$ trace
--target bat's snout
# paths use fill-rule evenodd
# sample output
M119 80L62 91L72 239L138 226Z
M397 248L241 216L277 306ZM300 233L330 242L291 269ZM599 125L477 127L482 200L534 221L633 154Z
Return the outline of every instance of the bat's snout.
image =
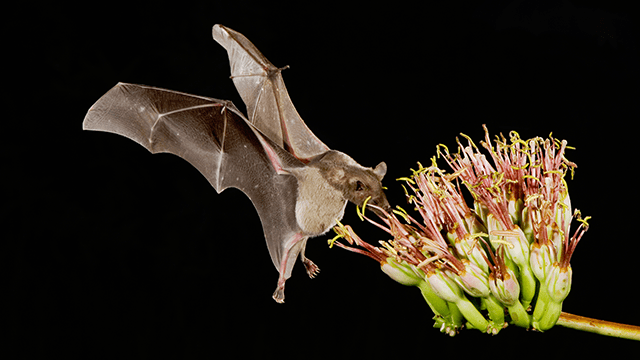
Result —
M372 206L368 208L371 210L377 215L383 218L386 218L385 212L387 213L391 213L392 209L385 196L381 197L383 198L376 199L375 201L369 201L368 203L376 206Z

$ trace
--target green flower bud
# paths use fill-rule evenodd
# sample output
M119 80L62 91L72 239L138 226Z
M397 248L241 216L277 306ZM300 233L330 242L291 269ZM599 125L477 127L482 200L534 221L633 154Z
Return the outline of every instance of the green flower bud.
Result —
M489 273L489 266L487 262L488 257L484 250L481 246L477 246L477 239L471 236L466 236L461 239L456 239L455 244L455 248L458 254L462 257L469 260L481 269L485 273Z
M532 211L529 207L525 207L522 211L522 220L520 226L527 239L528 243L530 244L534 242L534 237L533 226L530 213Z
M468 214L464 216L465 225L466 225L468 233L473 234L486 233L486 228L480 216L473 212L469 212Z
M482 314L477 309L466 297L460 287L443 271L437 269L432 271L428 271L426 277L427 281L431 286L432 290L442 299L451 303L450 310L458 309L465 319L469 322L470 326L484 332L489 328L489 324Z
M475 202L474 200L474 210L477 215L478 215L482 222L486 224L487 215L489 214L489 211L487 207L481 202L476 200Z
M554 247L556 256L553 260L553 262L560 260L563 255L565 239L565 236L563 232L561 232L557 223L553 222L552 224L547 226L547 235Z
M465 259L461 260L464 265L464 270L456 274L451 274L455 282L466 292L470 295L476 297L487 297L491 292L489 285L489 280L487 274L478 266L468 260Z
M487 226L490 236L491 243L496 247L498 247L493 244L506 242L510 245L507 247L507 251L514 263L520 267L528 266L529 260L529 243L522 229L518 225L514 225L514 230L503 230L495 217L491 213L487 217Z
M458 237L456 232L453 230L451 231L447 231L446 234L446 238L450 245L455 246L456 242L458 241L457 238Z
M515 224L522 224L522 211L524 202L522 198L516 198L512 195L508 202L508 211L512 221Z
M381 264L381 270L394 280L403 285L410 286L415 286L419 288L425 300L436 316L441 319L442 324L446 323L448 327L453 323L452 316L449 311L447 302L436 295L424 278L424 273L420 270L411 265L405 263L401 263L390 257L385 262Z
M387 258L386 263L381 263L381 270L391 278L401 284L408 286L419 286L420 282L424 281L421 275L417 273L409 264L397 262L394 258Z
M547 275L551 266L555 261L554 257L553 257L551 248L546 244L540 244L536 242L531 245L530 256L530 263L531 269L535 276L541 283L545 282L546 275Z
M572 270L571 266L565 267L567 268L560 267L558 263L554 263L550 268L550 270L545 280L545 285L546 285L549 298L558 303L561 303L568 295L571 289L572 275Z
M489 274L489 282L491 293L501 302L507 306L510 306L519 301L520 287L515 275L511 269L505 268L505 273L502 277L502 279L496 277L494 273Z
M463 295L461 288L444 272L438 269L427 272L426 277L427 280L434 292L441 298L446 301L455 303L459 302Z

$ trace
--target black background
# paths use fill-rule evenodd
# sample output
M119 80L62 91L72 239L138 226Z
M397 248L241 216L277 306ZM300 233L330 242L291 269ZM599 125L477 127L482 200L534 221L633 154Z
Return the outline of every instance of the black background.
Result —
M385 160L390 168L384 182L391 204L405 205L398 177L409 175L417 161L427 164L439 142L455 149L455 138L461 131L480 141L486 123L492 135L517 130L522 137L547 136L550 132L577 148L566 155L579 165L574 180L568 180L573 207L594 218L573 259L573 288L563 307L569 313L640 325L637 303L637 183L639 23L631 1L484 1L438 5L394 2L353 6L348 4L213 2L174 2L33 5L6 13L4 22L8 64L4 76L19 78L4 99L13 111L6 113L3 159L10 183L6 185L4 261L8 266L5 295L9 342L26 358L56 354L71 358L218 358L234 354L258 358L381 355L401 357L485 354L491 356L560 355L639 346L635 343L557 327L543 334L510 327L494 338L469 329L451 339L432 328L432 315L417 290L394 283L368 258L326 246L327 235L310 241L306 254L322 268L318 278L310 281L299 264L287 284L285 305L276 304L271 298L278 277L265 247L259 219L248 198L235 189L218 195L198 171L174 155L151 155L137 143L111 134L80 130L86 110L119 80L229 100L244 109L229 76L227 52L211 39L211 27L219 22L246 35L277 66L292 65L283 75L295 105L308 126L330 147L346 152L366 167ZM386 236L358 219L351 204L344 220L370 243Z

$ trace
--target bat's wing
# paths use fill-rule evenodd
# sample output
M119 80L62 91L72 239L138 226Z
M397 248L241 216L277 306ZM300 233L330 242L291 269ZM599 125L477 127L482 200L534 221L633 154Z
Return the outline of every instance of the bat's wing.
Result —
M263 133L273 141L289 151L297 158L307 162L310 158L330 150L308 128L297 112L289 96L282 78L281 70L270 63L250 41L240 33L220 25L214 25L213 30L213 38L228 51L231 70L231 76L238 91L246 106L249 120Z
M219 193L229 187L235 187L246 193L258 211L272 260L278 269L287 245L300 231L295 218L295 207L298 186L296 178L284 170L305 165L265 137L247 121L231 102L196 96L168 90L131 84L119 83L102 97L90 108L83 122L83 129L111 132L127 137L139 143L153 153L166 152L180 156L197 168Z

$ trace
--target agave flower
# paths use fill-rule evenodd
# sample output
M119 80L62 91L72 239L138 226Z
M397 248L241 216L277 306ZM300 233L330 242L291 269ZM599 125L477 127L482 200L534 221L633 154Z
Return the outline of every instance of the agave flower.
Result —
M385 273L401 284L418 287L435 315L436 327L452 336L465 326L495 335L509 323L540 331L548 330L558 322L565 326L577 327L575 319L561 311L563 302L571 288L572 271L570 261L577 245L588 228L587 218L582 219L579 211L572 212L565 175L570 172L572 176L576 165L566 159L567 142L550 137L524 140L515 132L510 132L508 141L502 134L492 142L485 126L486 135L481 145L488 152L489 158L465 134L466 146L458 140L459 152L451 153L445 145L438 145L437 155L445 160L453 172L448 173L440 168L435 156L430 167L419 166L410 177L402 178L408 203L414 206L420 221L398 206L391 214L366 202L358 212L359 216L387 232L392 239L380 242L380 246L374 246L360 239L350 226L340 224L334 229L338 235L329 243L370 257L378 262ZM369 206L375 208L381 222L373 221L364 212ZM474 205L468 206L462 194L462 186L467 189ZM580 221L580 227L570 236L572 219ZM629 337L640 339L640 330L634 329Z

